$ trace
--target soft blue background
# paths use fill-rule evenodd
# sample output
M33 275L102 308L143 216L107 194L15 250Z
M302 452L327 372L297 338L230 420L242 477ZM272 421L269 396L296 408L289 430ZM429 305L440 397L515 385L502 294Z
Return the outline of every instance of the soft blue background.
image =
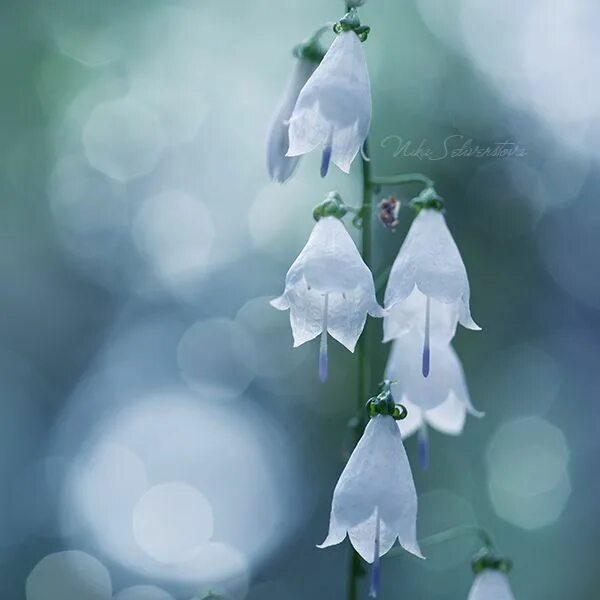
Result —
M234 547L251 576L248 600L343 599L347 546L317 552L315 545L325 537L332 489L347 453L347 421L354 414L356 358L332 342L331 380L322 387L316 377L317 343L293 351L286 316L266 307L268 298L280 294L286 270L311 231L311 209L330 189L338 189L348 203L359 203L360 172L356 164L349 178L334 169L324 182L318 176L318 156L308 156L285 188L269 183L264 168L264 135L291 66L290 49L322 23L341 17L343 4L335 0L4 0L0 5L0 597L24 599L25 580L40 559L59 550L85 550L107 565L115 593L131 584L158 584L183 600L211 586L226 589L231 575L245 570L222 559L223 576L174 576L129 546L133 529L127 502L136 502L133 470L146 468L143 490L164 482L183 481L194 485L213 504L215 541ZM474 404L486 412L485 420L470 419L461 438L432 434L430 471L418 472L413 439L406 442L421 500L419 530L423 536L460 524L481 523L515 563L511 581L518 600L596 599L600 211L598 203L600 75L598 68L600 11L593 2L368 0L360 16L373 28L365 48L371 71L374 111L370 148L377 175L422 171L435 179L446 200L448 221L470 273L473 313L483 333L459 331L455 346L463 360ZM471 582L470 558L477 541L463 539L429 550L427 563L405 556L384 561L382 598L465 599ZM524 157L446 157L436 161L395 154L391 135L400 137L414 149L422 143L439 159L445 145L490 147L511 141L525 150ZM406 210L394 235L376 224L376 272L393 259L411 219ZM384 346L372 358L381 373L386 350Z

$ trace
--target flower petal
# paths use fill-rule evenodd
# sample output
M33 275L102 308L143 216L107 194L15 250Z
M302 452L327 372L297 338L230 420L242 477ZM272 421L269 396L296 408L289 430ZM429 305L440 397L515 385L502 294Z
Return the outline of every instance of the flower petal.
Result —
M339 544L346 538L347 532L346 528L342 525L336 520L335 513L332 506L330 517L329 531L326 539L320 544L316 546L319 548L325 548L330 546Z
M290 320L294 341L294 348L317 337L322 332L323 326L323 295L317 292L308 289L307 287L300 284L288 290L287 295L290 306Z
M370 85L367 66L361 42L354 32L346 32L338 35L321 63L310 78L300 93L290 121L289 135L290 141L288 156L295 156L306 153L327 142L333 131L331 160L343 170L348 173L351 163L358 153L368 134L372 111Z
M284 311L289 309L290 305L284 293L283 295L270 301L270 305L279 310Z
M423 411L421 408L407 400L406 396L403 396L400 402L407 410L407 415L405 419L396 421L404 440L414 434L421 426L423 422Z
M480 331L481 327L472 319L470 311L470 291L468 285L467 288L461 299L459 307L459 321L465 328L476 331Z
M342 292L348 292L358 287L375 300L375 293L373 280L371 272L364 262L353 240L341 220L335 217L323 217L315 225L307 243L290 269L286 278L286 286L293 285L302 278L305 278L310 288L323 293Z
M393 418L379 415L370 420L362 437L351 456L335 488L332 505L332 511L338 524L346 529L357 550L366 561L373 561L375 530L374 510L378 509L381 522L381 550L387 551L397 536L403 547L421 557L416 537L417 498L412 475L400 433Z
M460 401L453 392L450 392L447 400L433 409L429 410L424 413L424 419L430 426L444 434L451 435L459 435L462 433L466 419L466 414L467 410L465 404Z
M440 302L451 303L459 301L468 289L468 280L465 267L457 247L448 229L443 215L436 210L424 209L418 215L413 222L405 240L392 267L385 297L385 306L389 307L407 297L415 285L424 294Z
M286 156L289 145L289 121L300 92L307 81L315 70L315 64L309 60L298 59L295 65L279 105L276 110L267 135L266 153L268 173L273 180L282 183L290 178L298 164L299 158Z
M426 302L427 298L416 286L407 298L394 304L388 311L384 319L384 342L403 336L413 331L418 332L423 337L425 326ZM443 303L431 298L430 303L430 327L432 344L449 343L455 334L458 320L459 303Z
M514 600L514 596L511 590L508 578L505 574L499 571L490 569L486 569L477 575L469 594L468 600Z

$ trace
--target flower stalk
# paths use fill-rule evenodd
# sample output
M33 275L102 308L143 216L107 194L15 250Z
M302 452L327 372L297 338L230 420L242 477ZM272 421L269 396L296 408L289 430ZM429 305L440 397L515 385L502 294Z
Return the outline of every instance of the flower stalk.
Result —
M370 161L366 160L365 155L368 155L368 141L364 142L364 154L361 158L362 170L362 201L359 214L361 218L361 255L364 262L371 270L372 267L372 207L373 185L371 178L371 170ZM370 397L371 381L371 365L368 359L369 353L372 324L368 319L363 334L359 340L357 349L358 359L357 400L357 414L364 414L364 398ZM360 557L355 549L351 547L350 568L348 590L348 600L358 600L358 584L360 579L364 574ZM356 429L354 443L355 445L360 438L365 426L364 418L360 418Z

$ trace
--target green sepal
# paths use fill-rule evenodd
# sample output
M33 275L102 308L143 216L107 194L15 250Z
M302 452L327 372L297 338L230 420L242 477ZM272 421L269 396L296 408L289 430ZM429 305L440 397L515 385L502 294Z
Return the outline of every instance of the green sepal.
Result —
M332 216L341 219L347 214L350 209L343 201L338 192L330 192L327 196L325 200L318 205L313 210L313 218L317 221L322 218Z
M375 396L369 399L366 404L369 415L372 418L378 415L390 416L397 420L404 420L408 415L408 411L404 405L395 403L391 393L391 386L393 382L389 380L384 380L380 385L380 392Z
M489 569L499 571L503 573L508 574L512 568L513 564L511 558L497 556L489 548L484 548L474 556L471 562L472 569L475 575Z
M416 197L411 200L410 206L417 214L424 209L428 209L435 210L439 212L444 212L445 208L445 205L442 197L438 194L433 186L428 186Z
M354 31L359 38L361 42L366 41L370 32L370 27L361 24L358 14L355 8L351 8L339 21L334 24L333 29L334 33L337 34L350 31Z

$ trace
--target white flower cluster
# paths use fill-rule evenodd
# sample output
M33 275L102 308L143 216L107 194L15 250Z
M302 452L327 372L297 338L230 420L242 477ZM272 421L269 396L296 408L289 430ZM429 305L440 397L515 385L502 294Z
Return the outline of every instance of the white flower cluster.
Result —
M392 266L386 288L383 308L378 304L373 276L341 219L351 208L338 212L314 213L317 221L306 244L286 274L284 294L270 303L279 310L289 310L294 347L320 336L319 377L324 382L328 374L328 334L353 353L368 317L383 317L384 342L393 341L384 377L393 384L389 398L373 413L334 490L328 535L320 548L338 544L348 536L352 545L364 560L374 564L371 595L378 595L379 559L398 541L405 550L423 559L417 536L417 494L402 438L418 432L420 461L425 467L429 458L427 426L453 436L462 433L467 414L482 416L471 403L461 363L451 344L459 323L467 329L479 330L470 313L470 289L465 265L438 204L414 206L418 212ZM269 132L267 147L267 164L271 178L282 183L291 177L300 156L320 147L322 151L321 175L325 177L331 161L347 173L368 136L371 119L371 93L367 66L357 26L334 29L338 35L318 66L301 55ZM476 578L469 600L512 600L505 574L487 566ZM364 1L347 2L351 15ZM398 416L396 409L401 404L409 415Z

